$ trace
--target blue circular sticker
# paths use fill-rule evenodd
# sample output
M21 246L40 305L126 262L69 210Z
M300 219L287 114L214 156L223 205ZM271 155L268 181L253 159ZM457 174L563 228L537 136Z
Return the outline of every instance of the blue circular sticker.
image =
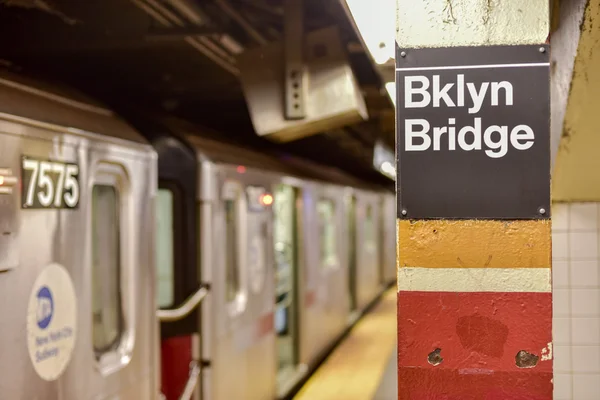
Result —
M46 329L49 325L52 319L54 305L51 290L46 286L42 286L37 294L37 324L40 329Z
M31 362L37 374L46 381L53 381L59 378L68 366L75 346L77 331L77 299L72 280L66 268L60 264L52 263L39 272L30 293L27 314L27 345Z

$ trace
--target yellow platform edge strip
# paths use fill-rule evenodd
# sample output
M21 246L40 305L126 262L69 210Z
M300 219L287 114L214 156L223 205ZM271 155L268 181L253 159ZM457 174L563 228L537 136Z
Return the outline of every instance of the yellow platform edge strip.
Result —
M393 287L385 292L379 303L354 326L347 337L334 351L307 382L293 400L369 400L375 395L390 357L396 351L396 338L397 334L396 311L397 298L396 291Z
M458 221L446 220L397 220L397 247L398 267L449 268L551 268L551 224L549 220L529 220L507 221L485 220L462 220Z

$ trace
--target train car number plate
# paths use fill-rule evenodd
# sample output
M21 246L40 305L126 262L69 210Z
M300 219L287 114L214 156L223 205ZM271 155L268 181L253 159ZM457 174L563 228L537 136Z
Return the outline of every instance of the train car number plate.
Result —
M22 181L21 190L21 207L24 209L74 209L78 207L80 196L79 165L75 163L68 163L57 161L44 160L22 155L21 162Z

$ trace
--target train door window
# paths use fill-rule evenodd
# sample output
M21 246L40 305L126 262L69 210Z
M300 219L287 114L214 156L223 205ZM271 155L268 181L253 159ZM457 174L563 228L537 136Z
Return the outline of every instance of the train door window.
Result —
M378 243L379 267L378 265L379 280L381 284L385 284L385 267L387 260L386 256L387 252L386 246L387 232L386 233L387 224L385 219L386 213L386 205L385 198L381 197L378 202L379 205L378 208L380 211L377 222L379 227L378 232Z
M236 200L228 199L224 201L225 211L225 223L226 265L226 298L228 302L233 301L240 289L238 242L237 235L237 223L238 219L236 207Z
M157 278L157 303L160 308L168 308L173 306L174 300L174 214L174 207L173 209L174 196L172 191L168 189L159 189L156 204L156 233L157 237L155 251L156 256Z
M95 354L99 369L103 375L112 374L129 363L134 345L134 333L130 323L135 305L130 295L133 288L135 258L131 251L133 234L131 211L133 206L131 187L126 170L117 164L100 162L92 168L91 175L92 182L90 215L91 285L91 329L92 349Z
M254 294L263 292L267 271L266 266L269 249L267 248L270 244L268 240L268 216L263 212L252 215L249 218L248 264L250 286Z
M349 256L348 269L348 283L351 311L355 311L358 305L357 290L357 252L356 223L357 199L355 195L352 195L349 200L348 215L348 247L349 251L348 258Z
M242 265L245 261L246 245L243 246L246 235L246 203L242 187L239 183L230 181L225 183L223 190L224 222L224 247L225 269L225 300L230 306L230 313L235 314L242 313L245 306L246 297L245 288L245 272Z
M373 214L373 209L372 204L367 204L365 214L365 222L364 226L365 230L365 240L364 238L365 249L370 253L374 253L376 250L376 237L375 220Z
M124 324L123 319L121 281L121 252L120 205L119 192L116 186L112 185L99 183L94 185L92 192L92 304L93 322L92 337L94 350L98 358L104 353L114 350L118 347Z
M336 210L334 201L330 199L320 199L317 204L318 217L320 232L320 242L321 266L324 268L334 267L338 265L337 256L335 214Z

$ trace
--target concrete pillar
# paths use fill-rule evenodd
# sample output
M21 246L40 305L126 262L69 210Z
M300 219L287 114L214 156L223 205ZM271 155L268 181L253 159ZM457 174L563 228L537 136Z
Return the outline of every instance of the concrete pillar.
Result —
M553 214L553 238L554 338L554 398L564 400L595 399L600 397L600 336L600 199L600 136L598 132L600 121L600 33L598 26L600 19L600 0L572 0L561 2L559 23L551 35L553 68L552 83L552 130L555 159L552 182Z
M403 169L403 160L398 165L398 395L399 399L552 400L552 358L551 229L549 214L550 129L548 100L543 94L532 91L531 96L538 96L546 120L534 133L544 144L536 156L542 164L542 179L535 184L546 190L538 209L525 216L511 209L529 202L528 185L513 188L505 172L515 164L481 158L456 170L457 174L467 174L485 164L490 169L489 180L482 183L504 197L506 212L502 213L502 203L487 215L474 209L487 203L485 190L478 204L476 196L470 198L476 217L471 218L466 211L444 213L445 209L459 209L463 189L476 192L477 188L456 187L455 198L436 197L441 185L451 192L451 183L424 179L415 181L407 174L441 167L434 160L446 150L438 148L419 164L416 153L411 153L414 169ZM469 47L474 51L481 47L519 45L513 56L510 49L489 53L490 64L520 62L516 52L522 52L531 64L549 65L547 42L550 23L549 0L397 0L397 67L427 63L441 71L448 65L460 66L451 51L423 54L422 49ZM410 110L400 108L397 123L399 131L398 158L407 160L404 124ZM460 157L480 157L485 148L445 156L449 171L462 162ZM443 107L432 106L426 115L432 126L449 123ZM522 157L513 175L517 180L539 165ZM510 117L504 123L512 128L517 119L528 115L527 108L520 114L512 108L503 108ZM521 69L523 75L539 70L540 83L549 81L549 67ZM405 84L397 80L398 106L406 105ZM463 65L480 62L467 48ZM411 191L422 191L422 203L410 203ZM499 123L499 114L491 109L483 118ZM465 115L456 119L456 133L461 128ZM519 87L514 85L516 105L520 100ZM449 54L447 63L434 54ZM489 77L496 73L487 65ZM443 81L451 75L440 75Z

